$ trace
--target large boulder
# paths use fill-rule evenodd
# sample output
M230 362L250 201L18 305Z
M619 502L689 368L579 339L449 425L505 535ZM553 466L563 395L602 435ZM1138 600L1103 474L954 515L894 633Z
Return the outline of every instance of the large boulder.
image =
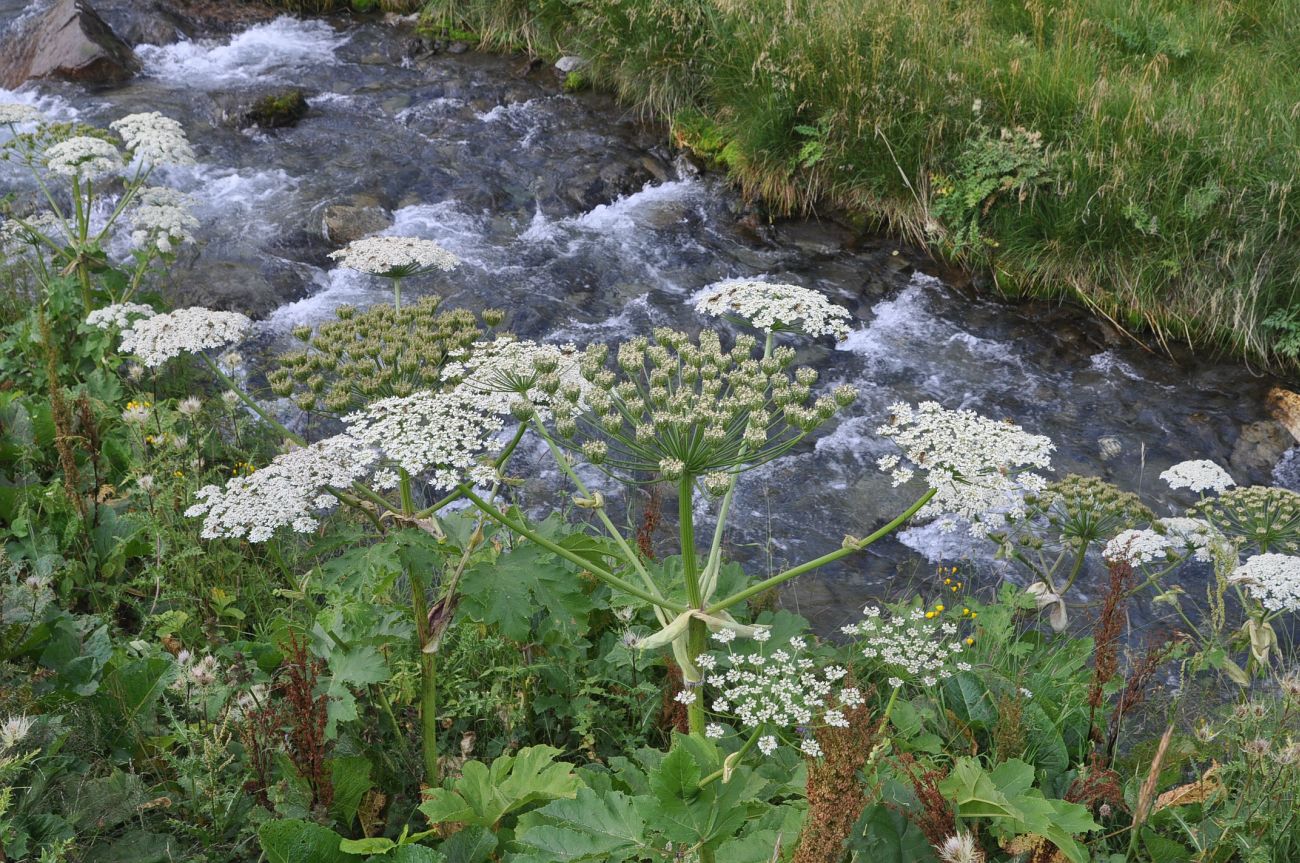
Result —
M30 79L56 77L90 83L119 83L131 77L141 66L130 46L120 39L96 12L83 0L57 0L47 11L7 34L0 46L0 86L13 89Z

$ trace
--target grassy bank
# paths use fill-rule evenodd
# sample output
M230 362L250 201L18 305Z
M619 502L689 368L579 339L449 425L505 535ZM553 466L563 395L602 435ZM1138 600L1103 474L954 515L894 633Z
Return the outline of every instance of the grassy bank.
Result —
M645 0L585 4L550 0L432 0L425 12L431 22L477 31L491 47L521 47L546 55L577 52L592 60L591 76L649 115L670 120L679 138L724 163L740 186L781 214L840 207L990 273L1003 291L1074 295L1128 327L1149 326L1158 338L1227 347L1250 356L1293 362L1300 353L1300 212L1293 187L1300 160L1300 0L1075 0L1051 4L1035 0Z

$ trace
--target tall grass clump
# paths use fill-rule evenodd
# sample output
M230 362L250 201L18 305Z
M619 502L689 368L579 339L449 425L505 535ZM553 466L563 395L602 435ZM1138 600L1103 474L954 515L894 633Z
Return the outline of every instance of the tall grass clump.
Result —
M948 2L941 0L633 0L615 4L431 0L427 20L475 30L488 44L549 54L580 53L592 60L592 76L649 115L670 120L678 139L724 164L747 194L761 197L776 215L833 206L990 273L1001 291L1072 296L1128 327L1149 327L1159 339L1218 346L1278 362L1300 357L1298 210L1292 188L1300 165L1300 78L1300 0L1199 2L1180 0L1111 0Z

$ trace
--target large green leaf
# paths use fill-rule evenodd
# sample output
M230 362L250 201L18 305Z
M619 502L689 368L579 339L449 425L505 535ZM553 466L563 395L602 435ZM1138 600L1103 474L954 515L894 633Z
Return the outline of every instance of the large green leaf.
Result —
M355 858L340 850L341 837L332 831L319 825L295 819L286 819L264 823L258 830L258 836L269 863L355 863Z
M939 785L939 790L958 807L959 814L964 818L1018 818L1020 814L1003 792L998 788L976 759L969 757L957 759L950 773Z
M630 798L620 792L612 790L601 794L583 786L574 800L556 800L522 819L515 840L524 848L523 859L540 863L589 860L622 860L644 845L645 823Z
M958 672L942 683L942 690L945 705L953 712L960 721L976 727L985 728L993 727L999 717L987 687L972 672Z
M112 669L104 676L101 689L95 700L100 712L108 721L108 727L113 729L112 739L115 745L139 734L144 726L154 721L154 706L175 675L175 662L161 657L152 657L132 661Z
M467 761L451 788L439 788L429 791L419 809L432 823L460 823L492 828L505 816L538 802L575 797L580 784L570 765L553 761L561 751L547 745L523 748L514 756L499 756L489 767L478 761Z
M498 844L495 836L486 827L468 826L452 835L438 849L445 857L448 863L485 863L492 855Z
M330 811L339 822L346 826L350 826L356 814L357 809L365 793L373 784L370 778L371 764L365 756L339 756L330 760L330 767L334 796Z
M935 859L932 848L920 830L901 810L881 804L874 804L864 810L846 842L853 863L932 863Z
M571 567L537 545L526 543L503 554L492 562L484 562L471 567L463 575L460 586L462 611L475 620L496 627L507 637L516 641L527 641L531 638L534 616L541 613L546 626L571 631L582 630L593 605Z

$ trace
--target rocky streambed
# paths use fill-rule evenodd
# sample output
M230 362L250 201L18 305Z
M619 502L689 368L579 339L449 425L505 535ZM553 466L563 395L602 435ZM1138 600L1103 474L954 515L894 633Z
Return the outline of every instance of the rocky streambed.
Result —
M1236 364L1163 358L1071 307L994 302L944 274L917 252L828 223L792 220L768 225L725 184L669 149L661 130L640 125L604 95L563 93L557 71L520 58L483 55L417 40L407 21L281 19L238 5L101 0L102 21L125 49L118 70L11 84L0 99L31 102L56 118L104 124L127 112L157 110L181 120L200 154L199 166L173 170L167 180L195 197L202 230L165 287L176 303L243 309L259 318L260 341L271 353L286 344L292 326L326 319L337 305L386 302L385 286L328 265L327 253L349 238L378 231L434 238L465 261L447 278L407 286L407 292L438 291L458 306L507 308L512 328L524 337L570 341L615 340L662 324L696 330L703 324L688 304L693 293L720 278L764 276L820 289L854 312L854 332L844 343L801 347L801 360L819 368L824 382L854 384L864 393L854 415L782 461L745 477L732 547L757 573L837 548L844 533L864 534L910 502L873 465L885 449L873 433L892 401L932 399L1014 421L1057 442L1056 475L1078 472L1104 476L1161 507L1183 503L1156 479L1164 467L1187 458L1210 458L1229 468L1240 482L1297 482L1292 435L1268 410L1269 381ZM899 578L927 579L938 559L970 557L992 573L991 549L921 526L834 570L803 579L786 592L785 602L829 630L852 616L865 598ZM293 123L249 123L258 100L300 90L307 103ZM51 7L77 4L0 2L0 22L11 45ZM0 182L22 192L22 174L4 165ZM525 493L543 503L547 477Z

